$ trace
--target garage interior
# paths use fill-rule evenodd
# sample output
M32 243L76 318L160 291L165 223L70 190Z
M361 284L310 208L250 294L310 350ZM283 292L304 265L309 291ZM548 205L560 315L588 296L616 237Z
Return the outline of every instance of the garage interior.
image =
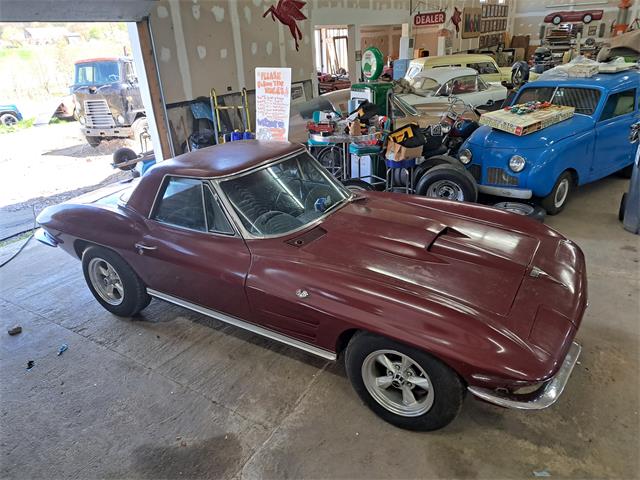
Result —
M640 474L640 255L640 236L624 229L618 218L620 199L630 189L630 180L613 174L577 188L561 213L544 217L544 223L579 246L586 258L589 302L576 338L583 351L559 400L544 411L499 408L467 394L459 415L445 428L430 432L407 431L385 422L368 409L351 388L342 355L334 362L158 299L133 319L120 318L103 309L87 287L79 262L61 250L31 241L13 258L16 248L0 247L1 371L0 391L1 477L8 478L521 478L547 476L558 478L637 478ZM581 24L577 42L589 37L606 44L620 20L619 1L586 2L541 2L525 0L479 0L420 2L405 0L310 0L301 6L305 18L296 22L302 35L296 40L290 34L288 25L267 15L267 9L288 2L214 0L74 1L0 0L0 22L127 21L156 159L159 164L193 149L193 135L211 128L209 120L196 118L197 105L208 106L214 89L224 107L241 103L246 88L250 118L256 120L256 67L290 67L292 92L297 91L299 105L362 81L364 50L375 46L383 53L385 65L409 65L410 60L466 53L500 55L506 39L527 38L526 45L506 50L513 62L529 60L545 44L562 61L562 48L546 40L555 25L542 19L554 11L603 10L603 18ZM464 11L496 5L509 7L499 31L465 37ZM417 27L414 18L422 12L445 12L446 22ZM622 20L631 27L640 15L639 1L630 3ZM238 120L230 114L221 120L226 130L234 130ZM640 121L637 85L631 118ZM460 36L450 18L462 13ZM15 336L5 333L18 324L23 331ZM575 44L575 28L566 31Z

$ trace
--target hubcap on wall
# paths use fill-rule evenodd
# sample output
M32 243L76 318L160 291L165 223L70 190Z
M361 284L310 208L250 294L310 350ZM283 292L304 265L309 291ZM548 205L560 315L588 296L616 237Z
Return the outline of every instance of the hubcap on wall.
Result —
M89 262L88 271L90 280L95 290L102 299L109 304L116 306L121 304L124 298L124 289L123 284L116 270L106 260L99 258L94 258Z
M416 417L428 412L433 405L434 395L433 387L429 377L419 364L405 354L392 350L379 350L373 352L366 357L362 365L361 372L364 384L370 395L383 407L390 412L407 417Z

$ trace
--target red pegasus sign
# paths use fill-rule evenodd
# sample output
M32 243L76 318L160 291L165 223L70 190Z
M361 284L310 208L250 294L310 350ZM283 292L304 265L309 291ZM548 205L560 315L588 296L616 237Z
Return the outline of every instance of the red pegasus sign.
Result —
M306 5L306 1L296 0L279 0L276 6L272 6L264 13L263 18L267 16L270 12L273 22L277 18L281 23L289 27L291 34L294 38L296 50L299 50L299 42L302 38L302 34L297 24L297 21L305 20L308 18L302 13L301 9Z

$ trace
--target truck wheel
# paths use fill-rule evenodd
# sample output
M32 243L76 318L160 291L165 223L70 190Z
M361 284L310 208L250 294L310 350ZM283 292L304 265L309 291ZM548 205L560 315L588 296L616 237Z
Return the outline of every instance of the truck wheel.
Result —
M135 168L135 164L130 165L121 167L118 167L118 165L137 158L137 154L131 148L123 147L116 150L113 155L113 164L121 170L126 171L132 170Z
M573 177L570 172L566 171L560 175L550 194L543 198L541 202L542 207L546 210L549 215L555 215L561 212L564 208L572 192L574 181Z
M456 417L461 408L466 390L462 381L455 371L436 358L425 352L400 343L393 340L366 332L358 332L352 338L346 350L345 363L347 374L355 391L373 412L384 420L399 428L420 431L431 431L445 427Z
M618 218L621 223L622 221L623 223L625 214L626 208L627 193L623 193L621 200L618 214Z
M92 136L87 136L86 138L87 142L91 147L96 148L99 146L102 140L102 137Z
M13 126L14 125L18 122L18 118L14 115L10 113L6 113L0 116L0 121L4 126L9 127Z
M420 179L416 187L416 194L432 198L438 198L446 200L457 201L476 202L478 195L478 188L475 179L465 169L445 164L434 167L426 172Z
M518 87L524 84L528 81L530 76L530 71L529 66L525 61L520 61L515 63L512 67L511 76L511 82L514 87Z

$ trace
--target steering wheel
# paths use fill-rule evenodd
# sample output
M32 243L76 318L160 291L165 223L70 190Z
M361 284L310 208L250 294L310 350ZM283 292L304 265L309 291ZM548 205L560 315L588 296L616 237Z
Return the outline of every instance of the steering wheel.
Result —
M325 186L317 186L312 189L306 197L304 206L305 212L310 211L315 211L315 204L318 198L330 196L333 192L329 187ZM332 204L330 203L326 205L327 208Z

